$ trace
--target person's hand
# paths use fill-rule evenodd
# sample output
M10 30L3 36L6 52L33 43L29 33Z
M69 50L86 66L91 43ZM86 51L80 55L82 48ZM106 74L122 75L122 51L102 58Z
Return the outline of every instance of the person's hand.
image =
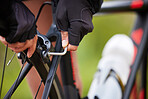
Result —
M80 42L84 36L85 35L93 30L92 17L91 5L90 4L88 1L89 0L59 0L59 2L57 6L56 15L56 22L57 28L61 31L62 39L62 45L63 47L68 46L68 51L73 51L77 50L77 48Z
M28 49L27 55L29 59L31 56L32 56L36 49L37 39L37 37L38 39L37 34L33 39L27 40L25 42L21 42L11 43L13 44L8 43L4 37L0 36L0 40L4 45L8 45L9 48L15 52L18 53L27 49Z
M14 1L10 2L8 11L7 15L0 17L0 41L6 45L12 50L17 53L25 50L28 49L27 56L30 58L33 54L36 48L37 40L37 32L35 22L35 17L31 11L20 1L18 1L12 0Z
M35 22L35 17L31 11L20 1L12 0L12 1L9 5L9 10L8 12L10 13L6 16L0 17L0 35L4 37L5 37L5 38L7 42L13 44L11 43L22 42L26 42L26 40L28 40L33 39L36 34L37 34Z
M68 32L64 31L61 31L62 41L62 46L63 48L68 47L68 51L76 51L78 47L78 46L73 45L69 44L68 36Z

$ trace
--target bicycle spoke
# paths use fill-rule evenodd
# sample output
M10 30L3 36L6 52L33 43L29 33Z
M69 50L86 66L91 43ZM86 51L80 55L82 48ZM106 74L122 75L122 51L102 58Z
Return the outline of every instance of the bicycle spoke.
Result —
M5 69L6 61L7 55L8 45L6 46L5 55L3 68L1 83L0 92L0 97L1 99L2 90L4 77Z
M37 91L34 99L36 99L41 86L41 85L43 81L42 79L41 81Z
M25 54L25 59L24 60L20 71L17 79L16 80L16 84L15 82L14 88L14 90L16 86L17 86L19 78L20 78L20 76L25 64L27 56ZM12 96L13 92L12 90L9 96L10 98Z
M8 67L9 65L12 61L13 60L15 55L17 54L15 52L14 54L7 64Z

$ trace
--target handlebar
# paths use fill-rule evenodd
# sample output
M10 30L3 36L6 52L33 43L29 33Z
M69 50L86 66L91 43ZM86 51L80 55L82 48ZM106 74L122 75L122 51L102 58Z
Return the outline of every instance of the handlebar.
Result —
M67 47L66 47L63 52L47 52L48 55L57 55L61 56L66 54L67 50Z
M141 0L137 1L139 0L135 1L134 0L132 1L126 1L122 0L124 1L105 1L102 5L101 9L99 10L101 11L95 14L97 15L101 13L109 13L118 12L122 12L137 11L135 12L140 11L147 11L148 7L148 0Z

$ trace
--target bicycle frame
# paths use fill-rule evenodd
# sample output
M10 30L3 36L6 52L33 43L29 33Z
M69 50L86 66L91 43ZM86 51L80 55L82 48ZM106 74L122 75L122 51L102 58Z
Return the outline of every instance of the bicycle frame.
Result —
M143 71L144 78L142 78L143 81L144 95L146 95L146 69L146 63L147 55L144 53L147 53L148 41L148 10L147 12L148 6L148 0L134 0L132 1L120 1L104 2L102 6L101 11L96 14L97 16L101 13L111 13L124 12L128 12L133 11L131 12L136 12L138 17L135 25L131 34L131 38L133 39L135 45L135 49L137 49L136 57L133 64L131 69L131 73L125 89L123 99L128 99L134 84L136 73L140 65L141 64L142 64L144 72ZM51 66L50 67L49 73L44 69L45 65L39 53L36 51L33 56L33 57L29 59L29 63L26 65L21 74L15 87L14 88L15 82L8 92L5 97L5 99L9 98L13 93L27 74L32 67L34 65L39 74L43 80L43 82L45 86L42 99L47 99L49 93L54 93L54 90L50 90L53 88L51 88L53 83L54 77L56 77L56 71L60 60L60 66L62 75L63 83L64 93L60 93L62 99L64 98L69 99L78 99L79 95L77 90L75 86L75 81L73 76L72 59L70 52L69 52L64 56L53 56L53 61L47 65ZM55 12L56 8L53 3L52 7L53 11L52 10L53 16L53 23L50 28L50 29L45 37L49 38L53 36L57 37L55 50L59 52L60 51L62 50L61 43L61 37L60 32L56 29L55 20ZM141 38L136 38L139 33L140 37ZM139 41L136 40L138 39ZM58 95L57 98L58 99Z
M69 64L67 64L67 61L63 62L61 62L60 68L62 69L61 71L62 73L62 79L68 79L69 81L67 84L67 82L63 82L63 84L64 92L63 94L61 90L59 93L58 96L56 96L54 95L55 91L52 85L54 82L54 78L57 77L56 72L58 65L60 61L60 59L63 60L71 59L71 56L69 52L64 56L61 59L61 56L53 56L51 63L49 59L45 60L49 62L46 65L44 62L40 53L36 50L32 57L29 60L28 58L28 63L24 68L17 81L17 83L16 85L16 80L5 96L4 99L7 99L11 97L14 92L20 84L32 67L33 66L35 67L42 79L45 86L42 98L44 99L48 99L48 95L50 94L50 96L54 96L54 99L64 99L64 95L65 92L65 98L68 99L77 99L79 95L78 94L77 90L74 83L76 83L75 82L71 76L73 75L73 70L71 65L71 60L69 60ZM52 37L56 38L56 41L55 52L59 52L63 49L61 45L61 35L59 31L57 29L55 23L55 12L56 8L54 4L54 2L50 2L45 2L41 7L37 16L36 21L38 20L40 13L43 7L47 4L47 5L51 5L51 3L52 3L52 10L53 22L49 30L46 35L47 38L50 39ZM65 68L66 70L69 76L70 74L69 78L67 78L67 77L63 71ZM45 69L48 68L49 70L49 72ZM67 70L65 67L69 68ZM62 90L62 89L63 88L59 89ZM40 33L39 35L41 35ZM65 64L66 66L64 66ZM67 71L69 71L68 73ZM62 80L64 81L66 80Z

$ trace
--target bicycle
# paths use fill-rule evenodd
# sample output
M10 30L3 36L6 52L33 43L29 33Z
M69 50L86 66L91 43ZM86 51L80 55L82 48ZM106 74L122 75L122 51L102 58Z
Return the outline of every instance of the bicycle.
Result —
M56 29L54 18L53 19L53 23L48 32L46 36L42 35L38 33L39 40L38 41L37 49L33 56L29 59L25 56L25 52L20 53L20 59L21 57L23 64L27 60L28 64L25 66L23 70L18 77L16 81L10 89L4 98L5 99L7 99L11 97L11 96L24 78L32 67L34 65L40 76L42 80L41 83L44 82L45 86L42 99L46 99L49 97L52 99L65 99L63 98L70 99L80 99L78 91L75 86L75 82L73 76L73 72L70 52L67 52L65 56L53 55L52 61L51 59L50 61L49 57L51 53L49 51L61 52L62 49L61 44L60 32ZM148 29L146 28L148 21L148 12L146 11L148 8L148 1L146 0L144 1L120 1L104 2L100 12L103 13L125 12L133 11L137 13L138 16L137 21L134 28L133 27L133 33L137 33L135 31L138 29L142 29L141 36L142 37L140 43L138 41L138 45L132 33L133 42L134 40L135 42L135 47L136 45L138 51L136 56L135 61L131 69L131 73L124 92L123 99L128 99L130 94L135 80L135 76L140 64L144 64L142 68L144 72L142 72L142 88L143 94L146 98L146 56L145 54L147 50L147 35ZM60 65L63 82L61 83L63 83L62 88L58 80L56 73L56 70L59 62L60 60ZM37 20L43 7L47 4L52 5L53 13L53 18L55 15L55 9L56 9L53 3L54 2L45 2L41 7L41 8L37 17ZM56 40L56 45L54 49L52 45L51 47L51 42ZM108 3L112 4L109 7ZM63 55L67 51L64 51Z

